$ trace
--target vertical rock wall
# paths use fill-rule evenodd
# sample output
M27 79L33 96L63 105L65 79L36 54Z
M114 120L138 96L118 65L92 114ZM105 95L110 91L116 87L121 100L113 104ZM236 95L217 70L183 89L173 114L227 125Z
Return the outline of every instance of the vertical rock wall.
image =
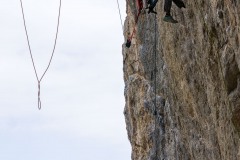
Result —
M132 41L132 45L129 49L123 46L123 55L126 105L124 111L129 140L132 146L132 160L188 160L192 159L203 160L240 160L240 70L240 49L239 45L240 37L240 0L184 0L186 6L186 10L181 10L173 4L172 9L172 16L180 22L177 24L171 24L162 21L164 14L163 9L164 1L159 0L156 9L158 13L156 16L153 14L142 13L136 26L136 33ZM127 16L125 22L125 35L126 39L133 30L137 12L135 0L127 0Z

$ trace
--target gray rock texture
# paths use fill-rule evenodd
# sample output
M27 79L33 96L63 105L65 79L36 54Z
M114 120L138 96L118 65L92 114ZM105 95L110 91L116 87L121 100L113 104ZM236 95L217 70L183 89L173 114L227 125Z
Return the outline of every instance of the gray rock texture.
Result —
M136 26L136 31L130 48L123 47L123 54L125 90L125 95L126 103L124 111L129 140L132 146L132 160L190 160L194 159L201 160L240 160L240 57L240 49L239 45L240 37L240 0L183 0L187 8L182 10L178 8L173 3L172 10L172 16L180 22L177 24L172 24L163 22L164 13L163 9L164 1L159 0L156 9L158 13L157 15L147 13L143 11ZM137 11L135 0L127 0L127 15L124 27L124 34L126 39L133 30L135 23Z

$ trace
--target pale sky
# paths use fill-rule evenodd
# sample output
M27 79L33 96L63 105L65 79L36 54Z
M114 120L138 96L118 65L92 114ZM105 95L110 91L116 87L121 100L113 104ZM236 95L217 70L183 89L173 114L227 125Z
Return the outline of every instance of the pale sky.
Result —
M131 160L131 150L127 135L123 112L124 106L124 87L122 65L122 44L124 40L118 13L116 1L104 1L94 0L90 1L78 0L62 0L62 8L59 32L59 37L55 54L50 68L42 82L41 90L42 110L37 109L37 84L29 53L24 29L19 0L0 0L0 116L0 160ZM38 72L42 74L48 63L52 50L56 28L59 0L22 0L34 58ZM123 19L125 18L125 0L120 0Z

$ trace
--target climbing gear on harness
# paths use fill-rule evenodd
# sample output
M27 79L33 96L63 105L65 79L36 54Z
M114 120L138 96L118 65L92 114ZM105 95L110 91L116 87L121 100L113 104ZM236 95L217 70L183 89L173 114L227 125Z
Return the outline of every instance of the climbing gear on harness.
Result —
M178 21L173 19L174 18L170 15L166 15L163 19L163 21L173 23L178 23Z
M55 52L56 46L58 35L60 19L61 7L61 0L60 0L58 14L57 30L56 32L54 44L50 60L49 61L48 65L45 70L41 77L39 77L37 72L35 64L32 53L30 42L27 29L26 24L25 16L23 6L22 0L20 0L22 13L22 16L24 24L25 32L27 40L29 52L31 57L32 63L34 70L35 74L38 84L38 108L40 111L41 107L41 100L40 95L41 87L40 89L41 85L41 82L49 68L52 61L53 56Z

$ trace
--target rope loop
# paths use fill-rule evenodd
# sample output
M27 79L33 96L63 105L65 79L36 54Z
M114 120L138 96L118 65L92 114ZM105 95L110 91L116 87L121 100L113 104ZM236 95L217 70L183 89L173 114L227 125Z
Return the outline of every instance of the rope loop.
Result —
M41 77L40 79L39 76L37 72L36 67L33 56L30 43L29 37L28 33L27 28L25 17L23 6L22 0L20 0L22 15L24 26L26 36L27 40L28 48L30 55L32 63L36 78L38 82L38 109L41 110L41 104L40 91L41 87L40 85L41 81L44 77L50 66L53 58L53 56L55 52L58 36L59 28L60 21L61 11L62 0L59 0L58 18L57 27L57 28L55 36L54 44L51 56L47 66L44 72Z

